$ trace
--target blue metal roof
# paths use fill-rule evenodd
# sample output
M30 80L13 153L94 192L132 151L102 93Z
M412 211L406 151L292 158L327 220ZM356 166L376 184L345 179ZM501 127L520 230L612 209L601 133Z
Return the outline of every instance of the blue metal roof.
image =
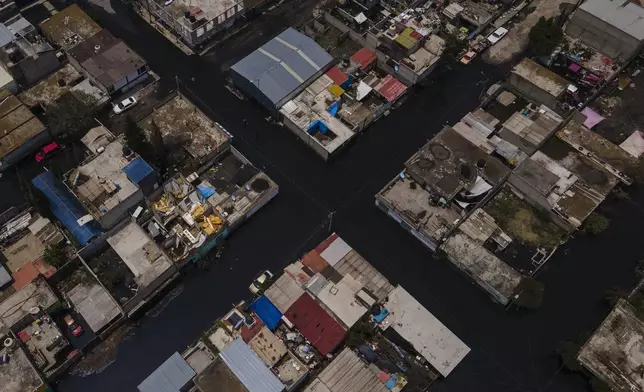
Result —
M220 354L221 359L231 370L249 392L283 392L284 386L280 381L268 368L255 352L253 352L243 340L239 338L229 344Z
M180 392L183 387L197 374L181 356L178 352L176 352L145 379L138 387L139 392Z
M232 66L231 69L257 87L273 104L277 104L284 98L312 77L321 69L327 66L334 59L313 40L292 28L289 28Z
M139 157L138 157L133 160L126 166L122 170L133 183L137 184L148 175L154 171L153 169L146 161Z
M99 235L102 231L96 222L92 220L81 226L77 220L89 214L88 213L78 199L73 195L69 191L59 180L57 180L52 172L47 171L32 179L32 184L46 196L49 201L50 208L59 221L66 227L82 246L86 245L95 237Z
M274 331L277 327L282 316L282 314L272 302L265 296L261 296L251 304L250 308L255 312L269 330Z

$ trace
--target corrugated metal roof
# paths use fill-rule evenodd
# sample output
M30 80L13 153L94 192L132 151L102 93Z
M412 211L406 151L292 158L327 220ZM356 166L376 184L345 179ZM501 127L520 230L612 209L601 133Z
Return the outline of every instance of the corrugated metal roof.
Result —
M366 364L349 348L345 348L320 374L315 380L308 385L304 392L326 391L333 392L388 392L387 388L379 379L377 374L368 369Z
M392 76L388 74L376 87L375 89L390 102L393 102L405 92L407 88L404 84Z
M349 275L363 284L365 288L379 300L384 300L395 287L376 269L354 250L352 250L336 264L333 268L339 272L343 276Z
M286 273L284 273L265 291L264 295L284 314L304 292L304 291L297 282Z
M376 55L370 49L366 48L362 48L356 52L350 59L360 64L361 68L365 68L377 59Z
M304 293L291 307L285 315L286 317L323 356L333 351L340 343L346 334L346 330L313 299L308 293Z
M283 392L284 386L279 380L267 367L257 354L251 350L249 346L240 339L236 339L227 346L225 350L220 353L221 358L246 388L250 392Z
M330 266L334 266L338 262L352 250L352 249L346 242L336 235L336 238L329 245L320 255Z
M313 40L292 28L289 28L232 66L231 70L243 77L258 88L273 104L277 104L289 94L309 79L317 72L328 65L334 59Z
M587 0L580 6L580 10L583 10L639 40L644 40L644 8L628 0Z
M160 366L137 387L140 392L180 392L185 385L197 374L181 356L178 352L176 352Z

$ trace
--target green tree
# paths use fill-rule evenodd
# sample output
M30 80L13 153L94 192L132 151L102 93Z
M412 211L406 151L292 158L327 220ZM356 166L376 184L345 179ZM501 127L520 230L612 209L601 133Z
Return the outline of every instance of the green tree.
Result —
M556 22L555 18L546 19L541 17L529 33L529 50L531 54L536 56L549 55L562 41L564 37L562 29Z
M56 244L50 244L45 250L43 256L44 261L48 264L54 267L59 268L66 264L68 260L68 256L64 249L62 245Z
M609 219L603 215L597 212L593 212L588 216L584 222L581 227L581 231L588 234L597 235L604 231L609 227L610 223Z
M90 95L80 92L73 93L69 92L56 101L56 103L47 107L46 112L48 126L53 135L57 137L66 136L71 136L87 130L94 122L94 117L97 108L95 99Z

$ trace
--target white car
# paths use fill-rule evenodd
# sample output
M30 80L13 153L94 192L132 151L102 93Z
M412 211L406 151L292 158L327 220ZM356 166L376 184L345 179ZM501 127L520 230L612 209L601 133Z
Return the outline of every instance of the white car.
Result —
M274 275L269 271L267 270L263 272L258 276L258 277L254 279L253 283L249 286L249 290L254 294L258 294L263 288L264 285L273 279Z
M138 101L133 97L129 97L120 102L113 106L113 112L116 114L120 114L124 112L132 107L137 104Z
M502 27L501 27L496 30L489 36L487 38L488 41L493 45L500 41L508 32L508 30Z

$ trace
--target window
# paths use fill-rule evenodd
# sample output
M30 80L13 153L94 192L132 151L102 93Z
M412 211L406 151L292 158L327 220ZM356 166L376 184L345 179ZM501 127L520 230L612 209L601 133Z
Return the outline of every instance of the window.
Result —
M205 32L204 27L200 27L197 31L197 37L201 37L204 33Z
M212 21L208 22L206 26L206 30L209 31L214 27L214 23L215 22Z

